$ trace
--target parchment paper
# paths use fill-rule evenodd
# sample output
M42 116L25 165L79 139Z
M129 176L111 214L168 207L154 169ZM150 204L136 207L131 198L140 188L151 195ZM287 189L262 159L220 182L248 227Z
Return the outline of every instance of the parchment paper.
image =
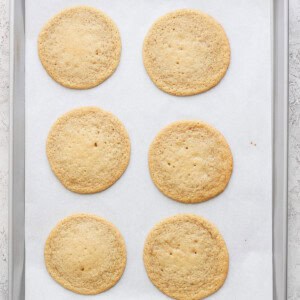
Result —
M216 224L226 241L230 255L230 268L227 280L222 289L209 298L227 300L272 300L272 217L271 178L272 174L271 155L271 0L265 0L90 0L84 1L70 0L26 0L26 244L26 300L123 299L146 300L168 299L152 285L145 272L142 259L144 241L150 229L161 219L179 213L189 212L201 215ZM197 8L216 18L223 26L230 40L232 55L230 67L226 75L219 85L206 93L191 97L180 98L169 95L157 89L146 74L142 61L142 43L148 29L159 16L178 8ZM131 164L119 181L106 191L92 195L79 195L66 190L51 172L45 153L45 143L50 126L62 114L74 108L86 105L95 105L112 112L122 120L130 135L132 145ZM181 119L199 119L212 124L224 134L232 149L234 160L234 171L228 187L221 195L207 202L194 205L186 205L170 200L159 192L150 179L147 162L147 154L150 143L161 128L173 121ZM62 9L78 4L90 5L105 11L117 23L122 39L122 53L120 65L113 76L96 88L82 91L64 88L51 79L44 70L38 58L37 47L38 33L47 20ZM78 212L92 213L106 218L117 226L125 238L128 254L127 268L120 282L110 290L97 296L81 296L64 289L49 276L44 265L43 249L46 238L58 221L71 214Z

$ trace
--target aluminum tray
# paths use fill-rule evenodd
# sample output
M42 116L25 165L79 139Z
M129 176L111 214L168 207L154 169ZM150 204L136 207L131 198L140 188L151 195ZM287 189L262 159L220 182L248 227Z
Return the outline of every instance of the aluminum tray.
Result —
M10 121L10 182L9 205L9 300L25 299L25 224L24 204L25 196L25 58L25 0L11 0L10 36L11 40L10 76L10 106L11 110ZM273 0L273 114L273 274L274 300L287 300L287 276L286 272L287 266L287 175L288 135L288 0Z

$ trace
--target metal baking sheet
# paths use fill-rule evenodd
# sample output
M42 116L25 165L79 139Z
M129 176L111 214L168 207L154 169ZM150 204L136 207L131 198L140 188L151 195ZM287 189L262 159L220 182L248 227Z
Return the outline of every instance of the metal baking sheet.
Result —
M179 0L171 3L157 0L153 1L89 1L84 3L104 10L115 20L121 32L123 48L120 66L115 74L99 87L85 91L76 91L63 88L49 78L38 61L36 43L38 33L44 23L54 14L66 7L82 3L74 0L37 2L32 0L26 0L26 36L25 31L25 2L20 0L11 2L11 53L11 163L10 208L10 299L56 299L74 299L87 298L65 290L53 281L46 271L43 262L43 246L49 232L60 219L74 212L90 212L103 216L117 225L125 237L128 253L128 261L124 276L115 288L97 297L108 299L166 299L149 281L143 268L142 251L144 240L151 227L162 218L180 212L193 212L208 218L218 226L228 245L231 260L228 278L223 288L210 298L217 299L286 299L286 268L287 112L288 24L287 11L288 1L245 1L231 0L226 2L218 0L207 1ZM223 81L215 88L204 94L187 98L176 98L157 90L144 71L141 59L141 45L146 32L155 19L166 12L183 7L198 8L215 17L224 27L231 43L232 55L231 66ZM72 108L84 105L97 105L116 114L124 123L130 134L133 148L130 166L119 182L103 193L85 196L72 193L64 189L51 172L45 156L45 142L49 128L58 116ZM235 167L232 179L225 193L214 199L198 205L184 205L168 199L159 193L150 180L147 167L147 152L149 144L160 128L176 119L201 119L214 125L225 135L233 151ZM26 221L24 216L26 194ZM25 76L26 80L26 107L25 102ZM26 43L26 64L25 59L25 39Z

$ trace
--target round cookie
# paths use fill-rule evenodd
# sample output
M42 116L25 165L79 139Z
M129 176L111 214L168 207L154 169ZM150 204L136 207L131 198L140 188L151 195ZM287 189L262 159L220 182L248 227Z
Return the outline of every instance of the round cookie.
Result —
M196 215L183 214L171 217L162 221L153 228L147 237L144 248L144 264L149 278L158 289L167 295L178 300L197 300L202 299L212 294L221 288L227 277L229 262L229 257L226 245L221 235L215 226L206 220Z
M39 34L38 43L38 51L41 62L48 73L55 81L66 87L76 89L86 89L94 87L100 84L113 74L119 63L121 51L121 42L119 32L114 22L105 14L101 11L91 7L83 6L78 6L64 10L55 16L47 23Z
M46 267L52 278L65 288L77 293L88 295L97 294L107 290L115 285L121 277L124 271L126 263L126 252L125 243L123 238L116 227L108 221L97 216L86 214L76 214L68 217L59 222L51 232L45 244L44 254Z
M46 148L47 156L52 170L57 177L66 188L74 192L84 194L95 193L104 190L109 187L119 179L126 169L128 165L130 156L130 141L126 130L122 123L112 114L95 107L82 107L84 108L75 109L63 115L55 122L50 131L48 136Z
M180 96L185 96L198 94L206 91L217 85L224 76L228 68L230 61L230 46L226 35L221 25L210 16L197 10L185 9L181 9L167 14L159 18L150 29L144 41L143 50L143 61L148 74L157 87L170 94Z
M153 181L159 190L167 196L180 202L189 203L195 203L205 201L221 193L226 187L231 176L233 165L233 161L231 151L225 139L220 132L211 126L203 122L197 121L177 121L162 129L151 144L148 157L150 173Z

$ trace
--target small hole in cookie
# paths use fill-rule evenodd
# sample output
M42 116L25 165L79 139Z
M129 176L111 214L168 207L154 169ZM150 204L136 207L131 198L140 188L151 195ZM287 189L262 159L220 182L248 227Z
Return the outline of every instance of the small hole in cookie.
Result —
M195 254L197 254L196 250L194 253Z
M84 271L84 267L81 267L81 271Z
M99 55L99 51L98 48L95 52L96 55Z
M163 269L161 269L161 272L163 272Z
M99 145L95 142L94 145L96 147Z
M196 239L195 238L194 243L197 243L199 241Z
M179 63L179 61L176 61L177 66Z
M194 168L196 165L197 164L194 164Z
M185 149L190 149L187 147L185 147Z
M168 165L170 166L171 165L168 161Z
M172 255L174 253L170 252L169 255Z

